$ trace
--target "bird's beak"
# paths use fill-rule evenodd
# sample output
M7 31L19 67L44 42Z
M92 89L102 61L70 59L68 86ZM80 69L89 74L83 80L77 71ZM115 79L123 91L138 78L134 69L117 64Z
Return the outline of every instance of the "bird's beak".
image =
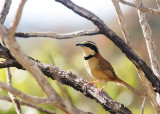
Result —
M85 45L83 44L79 44L81 43L75 45L78 46L83 47Z

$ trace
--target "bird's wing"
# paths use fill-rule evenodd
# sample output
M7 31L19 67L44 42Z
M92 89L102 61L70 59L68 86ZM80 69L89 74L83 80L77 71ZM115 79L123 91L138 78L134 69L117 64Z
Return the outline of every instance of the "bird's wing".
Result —
M114 70L110 63L106 60L105 59L101 59L98 63L98 68L104 73L112 79L114 80L116 77Z

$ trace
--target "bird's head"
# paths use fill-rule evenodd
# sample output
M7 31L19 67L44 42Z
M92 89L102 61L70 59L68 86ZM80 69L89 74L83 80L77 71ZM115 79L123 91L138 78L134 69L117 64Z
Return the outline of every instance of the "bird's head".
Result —
M80 46L83 51L85 57L89 56L90 55L94 55L98 53L99 52L97 47L95 43L91 41L87 41L80 43L76 44L76 46Z

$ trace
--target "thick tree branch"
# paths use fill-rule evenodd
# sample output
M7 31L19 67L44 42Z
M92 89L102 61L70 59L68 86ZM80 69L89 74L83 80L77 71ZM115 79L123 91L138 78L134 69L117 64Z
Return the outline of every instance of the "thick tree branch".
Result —
M98 29L95 29L91 30L84 30L71 33L64 34L60 34L52 32L33 32L27 33L19 32L15 33L15 36L18 37L28 38L31 37L48 37L58 39L68 39L80 36L93 35L100 34L100 31Z
M37 105L33 104L32 103L20 100L19 99L19 103L22 105L28 106L36 109L40 111L41 112L43 112L49 114L57 114L55 112L47 109L45 109ZM12 100L8 97L1 95L0 94L0 99L3 100L10 102L12 102Z
M9 12L10 6L12 2L12 0L5 0L3 7L0 13L0 23L2 23L3 24L5 20L7 15Z
M68 85L72 87L76 90L81 92L86 96L90 98L95 100L103 106L104 108L105 109L110 112L113 113L131 114L131 112L122 104L121 104L110 98L108 94L103 91L102 94L97 94L98 90L99 89L94 86L89 85L88 84L87 89L82 87L87 83L87 81L80 77L70 72L67 72L59 68L52 65L47 65L49 64L42 63L37 60L30 58L32 61L33 62L38 65L38 66L46 76L54 80L57 79L62 83L66 85ZM11 67L16 67L20 69L22 69L22 66L15 60L16 59L6 60L5 64L1 63L0 64L0 68ZM7 52L2 54L7 55L7 58L10 54L8 52L9 51L4 51L2 52ZM0 45L0 51L3 50L8 50ZM8 61L13 61L11 62L6 62ZM0 54L1 56L1 51ZM56 78L57 77L59 78Z
M117 36L115 32L114 32L106 25L105 24L101 19L91 12L83 8L78 6L69 0L54 0L61 3L65 6L72 10L73 11L77 14L91 21L99 28L102 33L103 34L111 40L116 46L120 48L123 53L125 53L128 58L135 64L137 68L141 68L144 73L146 77L152 84L152 87L153 85L155 91L160 93L160 81L155 75L152 71L146 64L132 49L118 36Z

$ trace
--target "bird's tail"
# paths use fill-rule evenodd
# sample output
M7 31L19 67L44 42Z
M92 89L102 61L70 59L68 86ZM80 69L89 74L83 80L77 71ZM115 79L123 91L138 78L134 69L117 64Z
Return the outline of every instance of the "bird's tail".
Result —
M117 82L123 85L128 88L132 91L139 96L143 98L145 96L143 95L138 91L125 82L119 78L117 76Z

